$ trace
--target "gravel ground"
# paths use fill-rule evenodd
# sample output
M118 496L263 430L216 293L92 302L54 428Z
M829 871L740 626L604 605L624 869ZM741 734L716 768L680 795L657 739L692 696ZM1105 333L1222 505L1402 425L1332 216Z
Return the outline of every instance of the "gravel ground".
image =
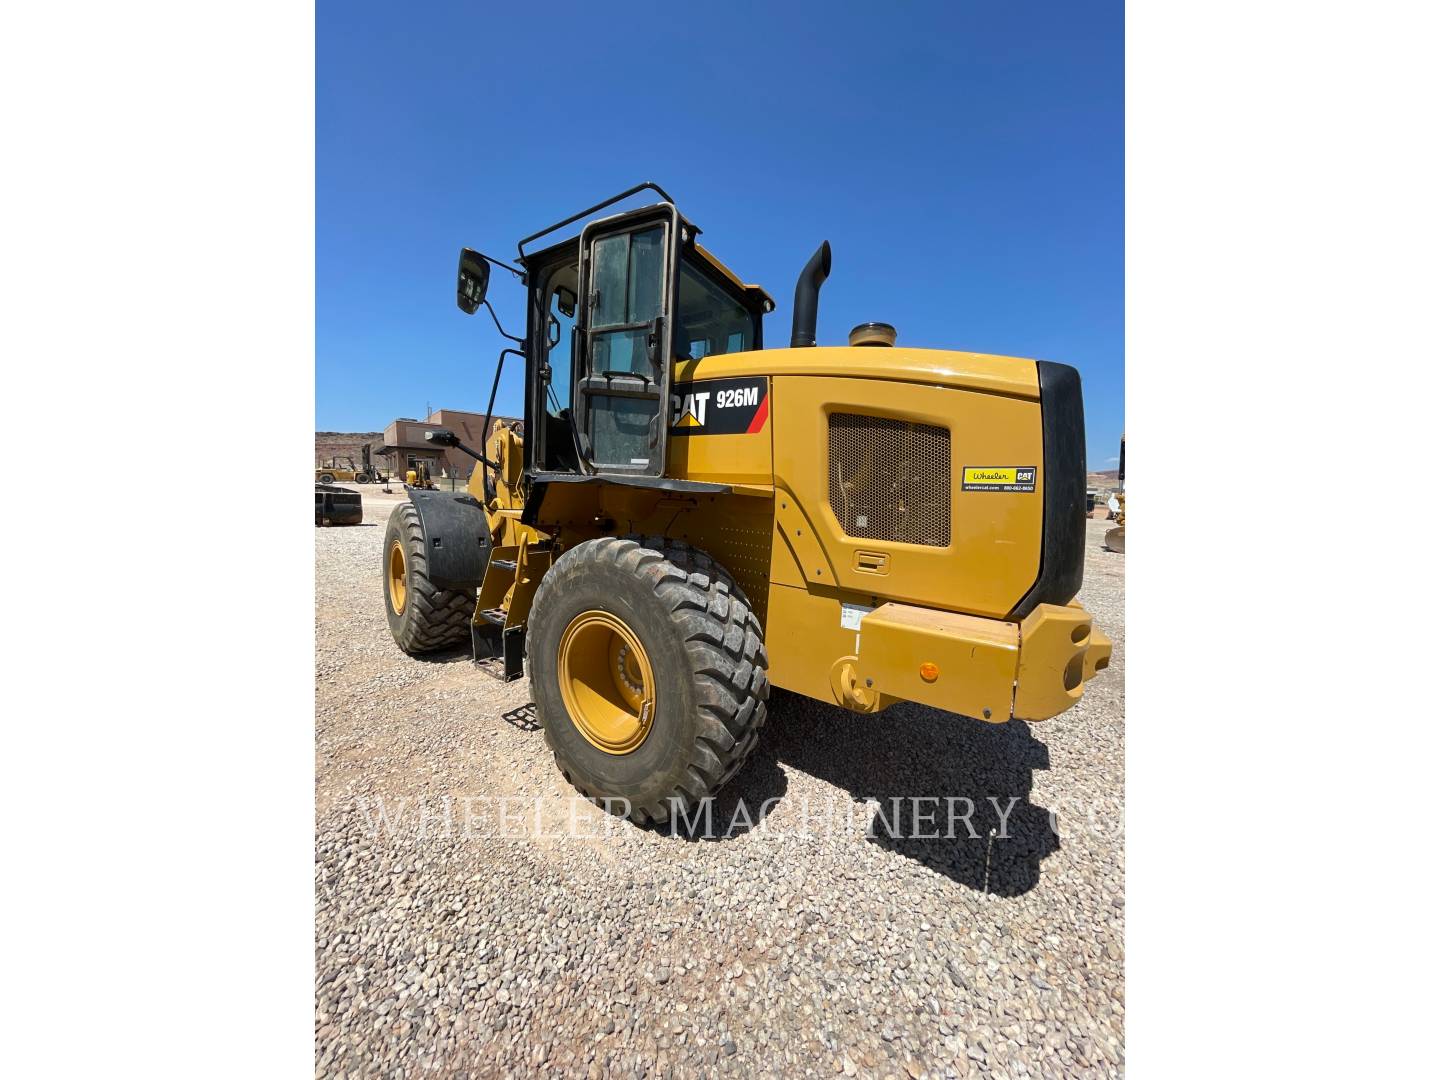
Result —
M1123 832L1124 557L1100 549L1107 522L1089 521L1084 603L1115 641L1115 658L1074 710L1043 724L992 725L909 704L870 719L779 692L755 755L715 802L712 840L636 828L571 797L535 725L526 681L503 685L478 672L459 654L423 661L404 657L388 636L378 572L384 523L396 500L368 490L364 526L317 529L316 1075L842 1076L1110 1076L1124 1071ZM928 837L947 828L947 808L958 817L954 839Z

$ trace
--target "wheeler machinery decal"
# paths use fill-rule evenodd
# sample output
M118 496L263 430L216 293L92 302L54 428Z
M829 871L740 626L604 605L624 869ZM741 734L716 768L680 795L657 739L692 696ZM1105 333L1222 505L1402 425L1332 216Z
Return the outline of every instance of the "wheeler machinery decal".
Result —
M963 472L963 491L1035 492L1036 469L1034 466L995 466L985 467L965 466Z

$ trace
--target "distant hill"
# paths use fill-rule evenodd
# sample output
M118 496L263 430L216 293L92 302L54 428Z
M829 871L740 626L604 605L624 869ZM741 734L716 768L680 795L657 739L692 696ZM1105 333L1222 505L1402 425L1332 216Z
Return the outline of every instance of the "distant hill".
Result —
M343 459L347 457L353 458L357 466L362 463L361 448L366 442L372 444L372 450L378 451L383 442L383 432L368 432L352 433L323 431L316 431L315 436L315 457L317 465L323 461L328 464L332 457Z

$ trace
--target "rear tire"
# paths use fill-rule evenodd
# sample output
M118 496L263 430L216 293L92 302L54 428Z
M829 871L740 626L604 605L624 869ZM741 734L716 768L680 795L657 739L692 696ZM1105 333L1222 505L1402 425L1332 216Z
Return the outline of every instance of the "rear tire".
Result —
M318 479L318 482L329 485L335 483L335 476L331 473L327 472L321 474Z
M604 807L641 824L666 822L677 809L688 816L736 773L754 748L767 715L768 665L761 629L746 597L727 572L704 553L665 538L609 537L583 543L566 551L542 579L534 600L526 636L532 691L545 735L562 775L588 799L617 801ZM643 684L653 688L653 714L639 741L617 737L603 750L592 725L572 717L565 700L580 701L574 687L600 666L573 660L576 637L595 634L594 625L617 620L643 651ZM629 678L634 693L642 680L638 672Z
M435 586L428 577L428 564L419 514L413 503L407 501L394 507L388 522L382 550L381 582L387 619L392 635L402 650L411 655L421 655L469 642L476 597L473 590L444 590Z

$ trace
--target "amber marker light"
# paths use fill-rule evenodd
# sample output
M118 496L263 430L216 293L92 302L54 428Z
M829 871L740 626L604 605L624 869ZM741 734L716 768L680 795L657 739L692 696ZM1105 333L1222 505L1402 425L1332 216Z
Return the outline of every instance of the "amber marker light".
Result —
M933 682L939 677L940 671L939 667L935 663L927 661L921 664L919 670L921 677L928 682Z

